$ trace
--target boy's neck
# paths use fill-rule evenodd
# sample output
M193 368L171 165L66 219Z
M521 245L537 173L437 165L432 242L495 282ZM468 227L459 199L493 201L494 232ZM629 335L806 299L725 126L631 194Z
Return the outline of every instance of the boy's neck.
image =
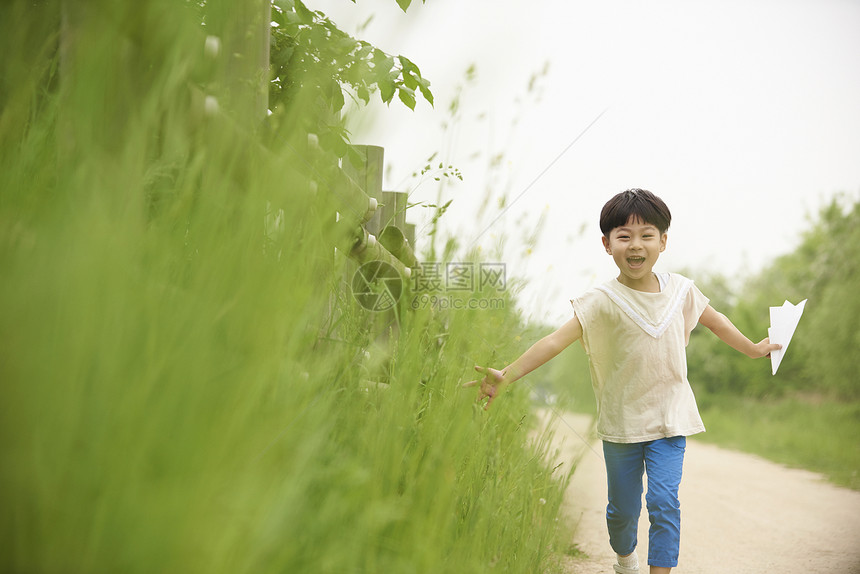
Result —
M617 281L629 288L637 291L653 293L658 293L661 291L659 281L655 273L652 272L641 279L632 279L626 276L622 273L617 277Z

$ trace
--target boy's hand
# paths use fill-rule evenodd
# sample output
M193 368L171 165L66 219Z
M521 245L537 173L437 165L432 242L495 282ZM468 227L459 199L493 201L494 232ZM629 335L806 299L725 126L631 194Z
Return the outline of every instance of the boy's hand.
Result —
M486 367L475 366L475 370L485 375L481 380L475 380L464 383L463 387L479 386L478 401L482 401L486 397L488 400L484 407L485 411L500 393L504 383L504 373L498 370L492 368Z
M778 350L782 348L782 345L778 344L772 344L769 342L769 338L766 338L761 341L755 345L755 349L754 353L749 355L752 358L770 357L770 353L775 350Z

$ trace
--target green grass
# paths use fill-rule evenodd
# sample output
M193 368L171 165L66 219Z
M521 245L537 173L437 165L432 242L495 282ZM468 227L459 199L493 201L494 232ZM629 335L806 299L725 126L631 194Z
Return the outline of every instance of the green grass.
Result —
M821 399L788 398L774 399L749 399L719 396L701 400L701 413L708 431L696 439L759 455L780 463L821 473L834 483L854 489L860 489L860 403Z
M335 161L301 156L308 138L286 117L264 153L251 133L218 116L202 121L189 94L194 57L202 46L202 32L186 10L161 3L102 6L111 34L81 34L79 72L63 95L49 79L51 35L21 22L31 3L16 2L18 19L0 19L5 61L14 63L0 93L0 458L0 572L341 573L416 572L552 571L559 545L556 520L564 484L543 462L547 441L530 442L527 396L512 392L488 413L475 406L474 392L459 385L473 376L472 366L521 351L511 343L522 328L513 303L499 310L403 313L400 321L360 309L343 283L346 262L332 255L346 240L333 225L337 190L308 184L308 160ZM143 83L123 59L136 52L148 65ZM283 208L283 225L266 230L265 215ZM121 122L105 117L105 108L126 110Z

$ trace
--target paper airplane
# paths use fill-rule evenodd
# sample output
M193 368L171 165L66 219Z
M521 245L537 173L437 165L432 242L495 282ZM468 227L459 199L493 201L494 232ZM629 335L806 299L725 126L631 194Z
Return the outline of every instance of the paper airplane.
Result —
M772 374L775 375L788 347L803 312L804 307L807 300L805 299L796 305L792 305L787 299L781 307L770 307L770 321L771 325L768 331L769 342L782 345L781 349L771 352Z

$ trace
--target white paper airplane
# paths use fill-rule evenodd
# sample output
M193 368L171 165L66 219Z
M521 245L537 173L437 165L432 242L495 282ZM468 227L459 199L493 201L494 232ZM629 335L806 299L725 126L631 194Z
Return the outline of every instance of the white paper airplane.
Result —
M769 342L782 345L781 349L771 352L772 374L775 375L788 347L803 312L804 307L807 300L805 299L796 305L792 305L787 299L781 307L770 307L770 321L771 325L768 331Z

